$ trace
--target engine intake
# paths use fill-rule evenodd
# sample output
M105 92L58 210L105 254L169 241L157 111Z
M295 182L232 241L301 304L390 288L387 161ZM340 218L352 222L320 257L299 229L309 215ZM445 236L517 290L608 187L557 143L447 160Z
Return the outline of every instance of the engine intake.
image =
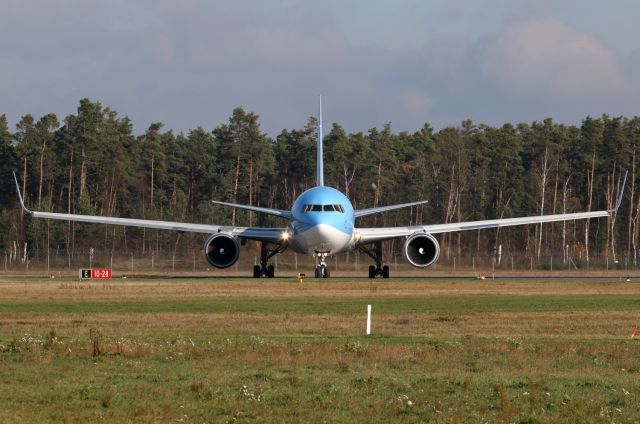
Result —
M229 267L235 264L239 257L240 247L237 239L227 234L215 234L208 238L205 244L205 256L209 264L217 268L221 269Z
M409 236L404 245L404 254L408 262L415 267L427 267L434 263L438 258L440 253L440 249L438 241L433 235L424 233L414 233L413 235Z

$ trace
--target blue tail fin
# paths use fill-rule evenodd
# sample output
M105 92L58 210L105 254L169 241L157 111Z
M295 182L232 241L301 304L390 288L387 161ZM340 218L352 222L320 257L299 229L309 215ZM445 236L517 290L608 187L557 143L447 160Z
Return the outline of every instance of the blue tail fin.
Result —
M322 105L321 96L319 96L319 108L317 128L317 153L316 176L316 186L324 186L323 160L323 145L322 122Z

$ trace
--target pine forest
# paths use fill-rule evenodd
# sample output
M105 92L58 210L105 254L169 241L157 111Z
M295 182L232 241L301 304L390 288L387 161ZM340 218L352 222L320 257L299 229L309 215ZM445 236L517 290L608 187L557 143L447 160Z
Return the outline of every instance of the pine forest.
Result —
M199 127L178 135L158 122L151 124L143 134L134 135L132 121L98 102L82 99L76 113L62 119L51 113L40 117L23 116L14 128L9 128L6 116L0 114L0 259L6 267L43 266L55 256L58 267L79 260L95 249L102 257L198 259L199 266L207 266L202 256L204 236L142 229L33 219L22 214L12 175L16 171L28 207L37 210L215 224L280 227L287 225L282 219L214 205L211 199L288 210L296 197L315 183L316 121L312 117L298 129L284 129L273 139L261 130L258 115L237 107L228 120L211 130ZM325 183L345 193L357 209L429 199L426 205L359 219L355 226L388 226L454 222L607 209L613 207L626 169L630 173L620 211L609 218L438 235L442 250L439 265L489 263L521 267L550 265L566 269L605 266L637 267L640 254L640 211L639 174L640 117L586 117L578 126L555 123L552 119L494 127L465 120L458 126L436 130L426 123L418 132L395 132L391 124L363 132L349 133L337 123L325 124L324 152ZM385 243L385 256L401 258L402 240ZM243 249L241 260L253 262L252 243Z

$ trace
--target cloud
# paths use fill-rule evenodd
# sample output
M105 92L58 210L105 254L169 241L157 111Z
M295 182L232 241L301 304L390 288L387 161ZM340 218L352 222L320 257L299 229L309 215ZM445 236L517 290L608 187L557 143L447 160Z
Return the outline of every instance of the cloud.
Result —
M543 93L557 97L588 97L594 94L620 94L629 86L614 53L590 36L557 20L548 18L519 22L509 26L489 43L481 52L480 62L481 68L487 75L494 78L508 90L521 97Z
M274 137L282 128L301 128L316 109L317 94L323 94L326 122L340 122L348 131L362 131L391 122L395 130L418 130L427 121L437 128L457 124L467 118L490 124L527 121L552 116L558 121L578 122L588 114L637 114L634 92L638 94L638 54L623 61L595 38L579 29L552 18L520 18L491 26L491 32L460 34L472 16L467 7L458 7L456 13L463 13L454 31L431 30L426 24L415 36L420 40L399 48L389 44L353 42L348 16L362 9L361 3L350 3L346 14L340 2L231 2L150 0L135 2L117 0L107 3L67 0L52 6L48 2L10 0L0 19L0 47L3 52L3 65L0 69L0 113L7 113L14 124L22 114L56 112L61 118L75 111L80 98L88 97L131 117L139 134L152 122L161 121L178 132L201 126L210 129L227 120L233 108L240 105L260 115L263 129ZM376 22L401 22L402 15L390 21L379 15ZM373 27L359 26L363 40ZM392 24L383 29L393 36ZM500 6L506 10L508 1L501 0ZM439 29L448 24L443 17Z

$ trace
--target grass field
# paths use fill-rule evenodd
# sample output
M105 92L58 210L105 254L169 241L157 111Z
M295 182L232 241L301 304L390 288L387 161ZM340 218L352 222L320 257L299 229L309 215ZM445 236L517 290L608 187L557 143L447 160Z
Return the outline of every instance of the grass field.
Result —
M402 278L372 281L358 278L337 278L326 281L308 279L302 285L292 278L256 281L238 278L189 278L115 279L108 283L80 283L75 279L0 275L0 422L260 422L522 422L640 422L640 340L629 336L633 328L640 325L640 280L486 280ZM365 336L366 304L373 305L373 335Z

